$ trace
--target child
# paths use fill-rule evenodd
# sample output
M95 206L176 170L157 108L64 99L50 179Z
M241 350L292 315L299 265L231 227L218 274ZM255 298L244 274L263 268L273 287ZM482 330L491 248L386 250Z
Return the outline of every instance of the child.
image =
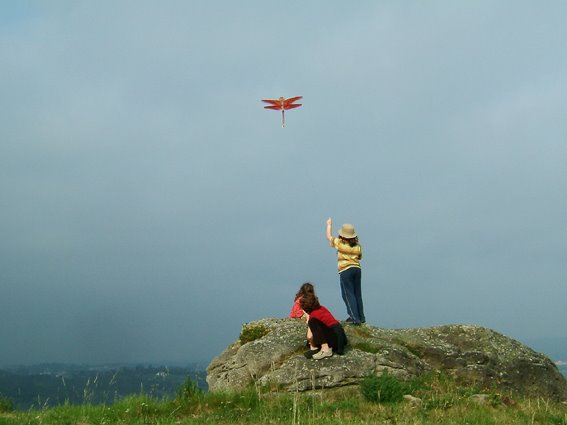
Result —
M346 305L348 317L347 322L359 325L366 322L363 307L361 288L361 270L360 261L362 258L362 249L359 243L357 234L352 224L343 224L336 238L332 237L332 219L328 217L327 224L327 238L331 246L337 250L338 266L342 298Z
M347 338L342 327L327 308L320 305L318 298L312 293L308 293L302 297L300 303L302 308L308 315L308 331L307 338L311 349L303 354L308 358L312 358L318 360L333 356L333 351L340 355L344 354L344 348L347 343Z
M314 294L314 288L312 284L307 282L302 285L297 293L296 293L293 306L290 313L288 317L291 318L303 318L307 315L302 309L300 305L300 301L303 296L309 293Z

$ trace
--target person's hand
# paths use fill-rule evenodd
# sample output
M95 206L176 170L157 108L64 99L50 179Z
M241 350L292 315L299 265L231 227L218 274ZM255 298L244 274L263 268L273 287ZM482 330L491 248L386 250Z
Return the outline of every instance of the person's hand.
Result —
M333 218L329 217L326 222L326 223L328 226L332 226L332 219Z

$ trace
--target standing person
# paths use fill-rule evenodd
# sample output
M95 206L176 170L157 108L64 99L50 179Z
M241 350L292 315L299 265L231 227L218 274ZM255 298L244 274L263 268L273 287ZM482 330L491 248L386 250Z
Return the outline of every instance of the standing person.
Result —
M288 316L290 318L305 318L306 314L302 309L300 303L301 298L305 295L309 293L314 294L314 286L310 282L306 282L301 286L299 290L296 294L294 299L294 303L290 312Z
M302 309L308 314L307 322L308 326L307 339L311 349L303 354L308 358L319 360L333 355L333 351L340 355L344 354L344 349L347 343L347 339L344 330L340 324L326 307L320 305L318 298L312 293L308 293L301 298L300 304Z
M338 233L338 237L333 237L332 232L332 219L328 217L326 235L331 247L337 249L338 269L340 278L341 294L346 306L348 317L346 321L355 325L359 325L366 322L363 307L361 287L361 270L360 261L362 258L362 249L359 243L357 234L352 224L343 224Z

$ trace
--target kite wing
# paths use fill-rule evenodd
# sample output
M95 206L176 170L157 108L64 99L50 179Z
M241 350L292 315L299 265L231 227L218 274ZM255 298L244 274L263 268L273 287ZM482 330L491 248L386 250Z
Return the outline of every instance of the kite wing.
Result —
M283 101L281 100L262 100L262 102L268 103L279 107L281 108L283 105Z
M303 98L301 97L303 96L299 96L290 98L284 100L284 106L288 106L292 104L296 101Z
M287 110L295 108L302 106L302 104L294 104L285 106L283 107Z

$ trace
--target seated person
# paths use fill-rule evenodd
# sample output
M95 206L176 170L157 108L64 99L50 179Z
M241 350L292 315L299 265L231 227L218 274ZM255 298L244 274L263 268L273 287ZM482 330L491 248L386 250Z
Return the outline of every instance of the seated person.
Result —
M297 293L296 293L293 306L290 313L288 317L291 318L302 318L306 317L306 313L302 309L300 305L301 298L308 293L314 294L314 288L312 284L307 282L302 285Z
M340 355L344 354L344 349L347 343L347 338L341 325L326 307L320 305L318 299L314 293L308 293L302 297L300 303L301 307L308 315L308 327L307 338L311 349L303 354L308 358L312 358L317 360L332 356L334 352Z

